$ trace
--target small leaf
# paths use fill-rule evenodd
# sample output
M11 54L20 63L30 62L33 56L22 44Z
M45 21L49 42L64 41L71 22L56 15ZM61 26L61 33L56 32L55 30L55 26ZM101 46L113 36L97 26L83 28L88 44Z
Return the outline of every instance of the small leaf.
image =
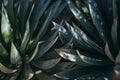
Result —
M36 60L32 62L33 65L41 69L46 69L44 70L49 69L55 66L61 59L62 58L58 58L56 59L45 60L41 61L43 60Z
M19 53L17 49L13 43L12 42L11 46L10 59L12 64L20 64L21 62L21 58Z
M0 64L0 71L2 71L4 73L8 74L16 72L16 70L13 70L6 67L1 63Z

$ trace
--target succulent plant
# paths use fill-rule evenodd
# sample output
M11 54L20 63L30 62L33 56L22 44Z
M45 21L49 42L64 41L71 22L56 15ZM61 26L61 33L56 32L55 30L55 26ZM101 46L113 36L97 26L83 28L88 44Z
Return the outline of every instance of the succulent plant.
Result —
M55 27L59 32L60 34L60 38L63 44L67 45L68 46L58 49L56 49L56 52L70 64L73 65L68 67L62 71L55 74L55 76L61 78L61 79L82 80L119 80L120 78L120 31L119 32L120 28L120 1L118 0L71 0L66 0L67 4L68 4L67 9L68 7L69 12L71 12L73 16L69 21L64 20L60 25L55 22L53 22L53 23ZM67 62L66 65L68 65Z
M52 21L59 21L60 18L57 18L61 15L59 15L66 5L62 0L15 0L0 0L1 2L0 1L1 8L0 13L1 19L0 17L1 22L0 31L0 80L56 80L51 76L54 74L50 73L50 69L54 67L61 59L56 53L54 49L58 41L58 31L54 29L53 30L53 26ZM49 69L49 73L48 71Z

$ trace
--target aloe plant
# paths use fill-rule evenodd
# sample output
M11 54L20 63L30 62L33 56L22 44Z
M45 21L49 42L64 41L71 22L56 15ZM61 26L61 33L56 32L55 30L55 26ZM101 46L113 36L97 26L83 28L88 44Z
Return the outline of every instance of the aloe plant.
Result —
M56 49L56 51L61 57L69 62L69 64L73 64L74 65L67 68L62 71L55 74L54 76L58 77L62 79L82 80L119 80L120 78L120 42L119 31L120 27L119 23L120 15L119 16L120 10L119 12L120 1L118 0L76 0L74 1L70 0L66 0L66 1L68 5L67 7L69 11L73 14L73 18L72 19L68 21L64 20L60 25L55 22L53 22L53 23L55 27L59 32L60 34L60 38L63 44L67 45L62 48L58 49Z
M2 1L0 0L1 8L0 17L1 15L0 38L0 80L55 80L55 77L54 79L50 70L48 73L48 69L49 70L55 66L61 59L56 53L54 49L58 41L58 31L52 28L53 27L52 23L53 19L54 21L58 21L60 13L62 12L66 5L62 0L55 0L57 1L51 0L4 0Z

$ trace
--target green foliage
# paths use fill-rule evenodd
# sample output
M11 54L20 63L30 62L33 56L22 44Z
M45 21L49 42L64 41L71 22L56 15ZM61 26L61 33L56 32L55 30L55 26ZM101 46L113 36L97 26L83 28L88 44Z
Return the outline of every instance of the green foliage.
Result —
M61 57L57 55L54 49L57 41L58 42L58 31L54 29L53 30L52 20L57 21L57 19L59 16L59 15L66 5L66 3L62 4L64 2L61 0L55 0L57 1L51 0L5 0L1 1L1 0L0 5L1 10L0 14L1 18L0 35L0 72L1 70L0 76L0 80L54 80L56 79L51 76L54 74L49 74L51 73L46 70L53 68L58 63L61 61Z
M53 21L55 28L59 31L60 35L60 38L63 44L68 44L69 40L71 43L70 43L68 47L60 48L62 49L57 49L56 52L63 58L68 61L69 61L75 65L71 67L56 74L54 75L62 79L87 80L104 80L108 79L113 80L119 80L120 78L120 74L119 70L120 66L120 50L119 27L120 29L119 20L119 11L120 1L118 0L76 0L74 1L70 0L66 0L66 1L68 5L68 10L72 13L73 17L70 21L68 21L64 20L60 25L54 22ZM73 40L71 41L70 40L71 38Z

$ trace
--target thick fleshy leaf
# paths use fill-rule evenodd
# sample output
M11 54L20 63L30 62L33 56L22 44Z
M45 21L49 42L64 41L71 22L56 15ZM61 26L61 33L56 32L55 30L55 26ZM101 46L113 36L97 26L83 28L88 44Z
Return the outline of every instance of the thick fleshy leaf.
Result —
M40 70L41 71L37 71L36 70L35 75L37 79L38 80L57 80L55 79L49 75L47 75L43 72Z
M31 29L31 35L36 28L39 22L39 20L48 6L50 4L51 0L38 0L36 1L33 11L32 11L31 17L30 17L30 29ZM37 14L37 15L36 14ZM36 16L35 15L36 15Z
M120 50L118 54L119 55L117 55L115 63L118 64L120 64Z
M55 50L53 50L48 52L42 56L41 57L40 59L47 60L53 59L60 58L60 57Z
M90 35L100 43L103 44L103 43L100 38L96 30L95 29L90 23L87 19L86 16L82 13L83 12L79 10L71 1L72 0L67 0L68 5L71 11L75 17L76 18L77 18L80 23L81 24L83 28L85 28Z
M115 61L110 51L108 44L106 42L105 49L106 54L110 59L110 60L114 62Z
M113 69L109 69L109 67L105 67L103 68L105 69L101 68L98 70L94 70L91 72L87 74L80 76L74 80L97 80L95 79L101 76L102 77L107 78L107 76L111 74L112 70ZM103 80L102 78L101 80Z
M21 62L21 57L17 49L13 43L12 42L11 46L10 59L12 64L20 64Z
M98 70L98 68L91 66L92 67L79 68L73 69L66 71L60 72L54 75L54 76L64 79L74 79L78 77L89 73L95 70Z
M1 63L0 64L0 71L4 73L8 74L16 72L16 70L13 70L6 67Z
M118 27L117 29L118 25L118 15L117 4L117 0L114 0L113 3L113 23L111 31L111 33L113 44L115 51L115 53L118 52L119 48L118 41L118 33L117 35L118 32L117 31Z
M97 44L92 40L90 39L92 38L88 38L90 37L86 35L80 28L73 24L75 26L73 27L68 23L66 22L67 27L73 36L73 38L75 38L77 42L78 43L87 48L89 49L87 50L91 50L89 51L93 50L102 54L105 55L104 50Z
M54 44L57 40L59 38L57 37L56 37L58 32L56 30L53 35L47 40L46 39L45 43L41 44L40 48L39 46L39 51L38 52L34 59L37 59L47 52Z
M9 20L8 17L6 10L5 11L4 7L2 7L2 14L1 27L1 32L5 42L8 43L10 41L11 29L11 25Z
M50 11L47 17L40 30L38 33L37 38L36 36L34 44L36 44L39 40L40 39L41 39L46 32L50 23L50 22L54 17L61 2L61 0L57 0L51 7ZM56 7L55 8L55 6L56 6Z
M12 28L14 25L14 18L15 20L14 16L13 5L14 1L13 0L9 1L11 0L4 0L3 3L6 9L6 11L8 15L8 19L10 20L11 26Z
M30 16L30 11L31 13L32 8L34 5L33 4L34 0L22 0L18 3L20 3L18 11L19 20L21 25L20 28L22 36L23 37L25 30L25 25L29 16ZM19 26L19 25L18 24L18 26Z
M49 69L55 66L61 59L62 58L58 58L56 59L45 60L41 61L43 60L36 60L32 62L33 65L41 69L46 69L44 70Z
M105 65L113 64L110 62L110 61L105 58L101 58L97 57L98 58L91 56L93 55L86 56L83 54L81 54L77 49L77 53L81 60L86 63L93 65L102 65L100 66Z
M6 50L2 44L0 42L0 56L6 57L8 54Z
M59 55L65 59L66 59L79 65L84 66L90 66L90 64L84 62L79 58L80 57L76 55L76 51L75 50L63 49L56 49L56 51Z
M28 43L30 39L30 25L29 21L27 21L26 26L26 31L25 31L24 35L20 49L21 49L21 52L23 52L27 46Z
M34 51L32 55L28 61L27 63L31 62L34 58L38 52L39 46L42 42L43 44L42 40L41 42L38 42Z
M93 23L95 26L102 40L105 42L107 41L109 44L110 37L109 33L111 33L107 30L107 26L106 23L103 18L102 14L101 14L95 1L96 0L84 0L87 1L87 2L90 12L93 22ZM93 6L93 4L94 4L94 5Z
M62 26L54 22L53 23L53 24L56 30L57 29L60 33L60 38L63 43L64 43L68 42L64 40L66 39L67 40L70 40L72 37L73 36L69 33L71 32L69 32ZM63 38L64 38L64 39L63 40Z

